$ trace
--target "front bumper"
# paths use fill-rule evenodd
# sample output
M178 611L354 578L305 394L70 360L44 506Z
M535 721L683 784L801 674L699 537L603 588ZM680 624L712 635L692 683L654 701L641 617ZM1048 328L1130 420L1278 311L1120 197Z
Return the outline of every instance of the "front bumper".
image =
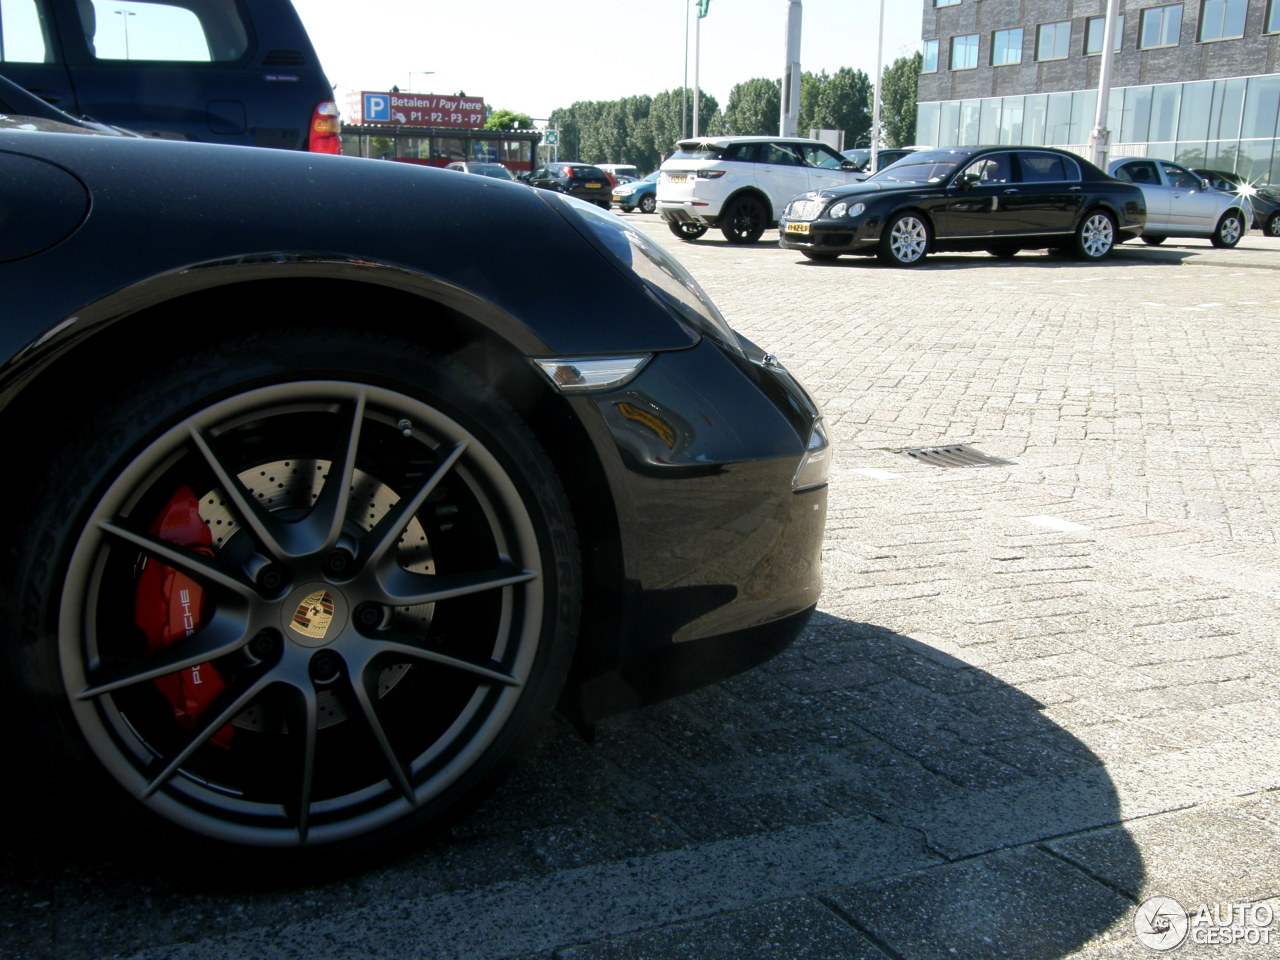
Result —
M826 485L797 493L791 487L818 412L811 398L784 370L733 357L705 339L694 349L658 354L635 379L617 392L574 399L600 456L616 506L623 572L623 584L588 584L586 621L596 628L582 640L562 706L574 718L588 722L723 679L774 655L799 633L818 599L821 583L820 553L826 512Z
M804 250L816 253L845 254L872 254L879 245L881 229L881 218L869 217L859 221L844 219L831 219L811 221L792 221L785 218L779 223L779 246L785 249ZM807 228L807 232L800 233L788 228L793 224Z

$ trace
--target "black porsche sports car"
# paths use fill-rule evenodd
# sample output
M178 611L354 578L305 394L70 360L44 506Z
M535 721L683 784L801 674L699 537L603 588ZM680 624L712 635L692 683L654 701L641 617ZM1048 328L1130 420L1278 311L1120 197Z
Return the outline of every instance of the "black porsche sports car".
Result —
M0 286L0 423L9 453L11 511L0 575L5 727L31 753L26 775L6 770L28 792L48 772L52 796L113 833L124 823L146 831L145 850L261 865L337 863L431 827L472 800L515 758L556 703L579 725L717 680L772 656L798 634L818 599L829 451L816 404L776 360L736 335L694 279L652 240L613 214L549 191L405 164L126 137L84 126L0 88ZM519 237L538 238L513 257Z
M900 267L920 264L930 252L949 250L985 250L997 256L1012 256L1024 248L1061 248L1084 260L1098 260L1108 255L1116 244L1140 235L1147 212L1140 189L1114 179L1074 154L1051 147L954 147L915 152L859 184L833 187L795 197L787 206L779 226L780 247L799 251L812 260L831 260L843 254L877 255L883 262Z

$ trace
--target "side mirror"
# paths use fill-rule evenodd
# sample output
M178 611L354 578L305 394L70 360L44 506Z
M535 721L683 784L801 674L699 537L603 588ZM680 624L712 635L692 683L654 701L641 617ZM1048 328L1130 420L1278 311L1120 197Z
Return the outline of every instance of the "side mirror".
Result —
M845 160L841 163L840 168L842 171L855 172L860 172L863 168L855 162L851 160Z

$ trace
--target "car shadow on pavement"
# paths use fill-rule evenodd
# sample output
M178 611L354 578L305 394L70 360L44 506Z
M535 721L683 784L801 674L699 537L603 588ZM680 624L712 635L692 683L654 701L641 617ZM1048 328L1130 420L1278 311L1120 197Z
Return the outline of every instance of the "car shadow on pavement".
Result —
M276 937L316 960L376 942L379 956L585 960L808 958L1059 958L1113 929L1132 914L1133 902L1118 891L1140 889L1144 866L1121 821L1117 792L1099 758L1042 714L1041 703L1007 683L910 637L818 612L801 638L779 658L716 686L606 721L589 744L558 716L508 781L476 811L436 840L358 876L289 886L212 885L202 863L174 864L178 880L138 866L45 847L2 856L0 955L13 958L127 956L183 943L203 957L256 956Z

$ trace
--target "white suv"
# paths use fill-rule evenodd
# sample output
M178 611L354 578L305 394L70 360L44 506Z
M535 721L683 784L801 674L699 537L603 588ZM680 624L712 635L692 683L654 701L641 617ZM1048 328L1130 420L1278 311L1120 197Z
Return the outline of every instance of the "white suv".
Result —
M787 202L798 194L857 181L857 165L819 140L756 136L752 137L712 137L679 141L676 152L662 164L657 189L657 209L675 235L685 240L697 240L711 227L718 227L731 243L755 243L767 228L775 226Z

